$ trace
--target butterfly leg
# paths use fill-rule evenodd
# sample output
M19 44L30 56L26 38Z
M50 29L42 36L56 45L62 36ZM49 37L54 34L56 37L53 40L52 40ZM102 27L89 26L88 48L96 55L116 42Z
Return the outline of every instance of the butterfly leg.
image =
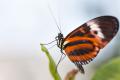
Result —
M63 54L65 53L62 53L60 58L56 66L55 72L56 71L57 72L58 65L59 65L62 60L65 60L63 59L67 56ZM64 55L64 56L63 57L63 55Z

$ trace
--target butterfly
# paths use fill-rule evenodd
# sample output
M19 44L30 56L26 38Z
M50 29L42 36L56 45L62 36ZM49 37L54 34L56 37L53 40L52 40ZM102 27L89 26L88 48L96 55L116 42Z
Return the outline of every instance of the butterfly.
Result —
M62 33L58 33L58 36L56 37L57 45L60 49L62 51L60 52L68 56L69 59L77 66L81 73L85 73L84 69L82 65L88 64L90 62L96 57L101 49L102 49L111 41L118 31L119 27L119 23L117 18L113 16L102 16L95 18L91 20L90 20L77 28L71 32L65 37L64 37Z

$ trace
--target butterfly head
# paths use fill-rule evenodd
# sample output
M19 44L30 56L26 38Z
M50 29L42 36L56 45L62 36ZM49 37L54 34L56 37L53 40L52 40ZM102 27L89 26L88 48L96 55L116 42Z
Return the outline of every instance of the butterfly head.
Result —
M58 33L58 40L63 39L64 38L62 33Z

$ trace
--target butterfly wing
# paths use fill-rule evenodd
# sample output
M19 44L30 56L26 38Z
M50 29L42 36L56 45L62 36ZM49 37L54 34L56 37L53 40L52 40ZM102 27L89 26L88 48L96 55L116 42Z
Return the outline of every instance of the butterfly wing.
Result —
M105 48L103 47L115 36L118 31L119 25L117 18L116 18L112 16L100 16L102 17L98 17L91 20L87 22L81 26L77 28L67 35L64 40L63 46L64 46L63 48L66 54L72 62L74 62L81 71L83 73L84 73L84 69L82 69L81 65L89 63L93 58L97 56L98 53L101 48Z

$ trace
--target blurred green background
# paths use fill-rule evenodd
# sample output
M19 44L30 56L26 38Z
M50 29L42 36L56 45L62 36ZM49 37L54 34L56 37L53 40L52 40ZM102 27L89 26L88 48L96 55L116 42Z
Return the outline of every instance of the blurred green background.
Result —
M64 35L65 36L74 29L76 28L85 22L93 18L104 15L109 15L116 16L120 21L120 1L118 0L0 0L0 80L53 80L53 79L49 72L48 65L48 59L47 59L45 54L40 50L40 42L42 43L46 43L52 41L58 33L59 32L53 19L49 11L48 4L50 4L53 13L57 21L61 26L62 31ZM104 64L110 60L119 56L120 54L120 41L119 43L120 37L120 31L116 36L105 48L101 50L98 56L89 64L83 67L85 67L86 74L84 75L78 73L76 77L76 80L91 80L96 70L97 70ZM69 72L71 69L76 68L74 64L70 62L70 60L66 57L61 63L58 68L58 70L62 78L64 78L67 72ZM58 48L54 47L50 49L49 50L51 54L51 55L56 62L57 63L59 59L61 54ZM55 44L56 43L54 43L49 46L47 46L48 48Z

